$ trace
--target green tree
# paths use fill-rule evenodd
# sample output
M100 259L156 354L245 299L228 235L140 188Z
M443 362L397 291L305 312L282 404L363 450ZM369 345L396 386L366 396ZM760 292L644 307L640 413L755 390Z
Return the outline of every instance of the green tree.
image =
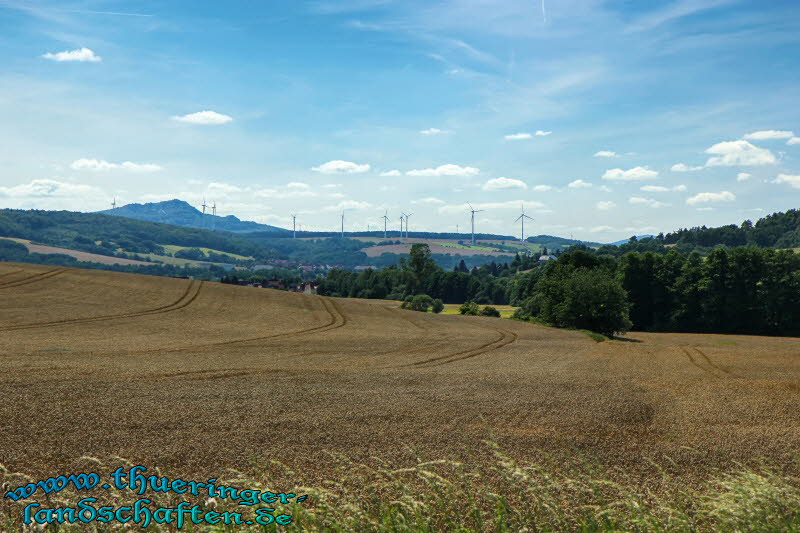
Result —
M495 307L491 306L485 306L480 312L480 316L495 317L500 318L500 313Z

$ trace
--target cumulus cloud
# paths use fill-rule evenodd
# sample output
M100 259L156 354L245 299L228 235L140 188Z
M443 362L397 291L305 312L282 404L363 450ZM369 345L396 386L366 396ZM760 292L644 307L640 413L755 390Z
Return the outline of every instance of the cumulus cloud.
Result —
M665 203L652 199L641 197L629 197L629 203L633 205L645 205L652 208L658 208L667 207L672 204Z
M585 180L580 179L576 179L568 184L569 189L570 188L587 188L592 187L592 184L584 181Z
M800 189L800 175L779 174L777 178L771 181L772 183L781 184L785 183L789 185L794 188Z
M423 135L437 135L449 133L451 132L448 130L444 130L437 128L427 128L429 129L422 130L419 132Z
M612 231L613 227L605 225L601 226L597 226L593 227L589 230L591 233L595 233Z
M792 138L788 140L786 144L789 145L793 145L800 144L800 137L792 137Z
M321 187L325 188L337 188L342 186L342 184L326 184Z
M43 198L66 197L74 197L89 194L96 194L100 191L94 187L87 185L70 183L49 179L35 179L28 183L9 187L4 187L0 186L0 197L15 198Z
M758 131L744 135L744 139L753 140L774 140L789 139L793 137L794 135L792 131L764 130L762 131Z
M617 153L613 151L602 150L595 153L593 157L598 157L611 158L618 157Z
M372 204L362 201L348 200L344 200L335 205L324 208L325 211L331 211L354 210L361 210L371 208Z
M82 158L74 161L70 165L73 170L78 170L104 171L121 169L126 171L146 173L147 172L156 172L162 170L161 166L154 164L141 164L128 161L120 163L115 163L102 160Z
M288 189L308 189L311 187L307 184L302 182L291 182L286 185Z
M473 167L464 167L454 164L445 164L435 168L419 169L410 170L406 172L406 175L413 176L435 177L444 176L456 176L467 177L476 175L481 171L477 168Z
M602 201L596 203L596 209L606 211L611 210L617 207L616 203L612 201Z
M549 136L552 132L553 131L549 131L537 130L535 133L536 136Z
M173 116L172 119L179 122L200 125L218 125L228 123L234 120L232 117L213 111L206 110L202 111L180 116Z
M662 186L650 185L640 187L640 190L646 192L657 192L657 193L673 191L680 192L686 191L686 185L677 185L671 188L666 187Z
M519 209L521 204L525 209L539 210L544 209L545 205L540 202L532 201L524 201L520 202L515 200L504 202L473 203L472 207L477 210L512 209ZM437 210L443 214L451 214L469 212L469 206L466 202L462 204L455 204L443 205Z
M60 62L99 62L103 59L98 56L90 49L84 47L76 50L59 52L57 53L46 53L42 55L43 58Z
M742 172L741 172L737 174L737 180L738 182L742 182L746 181L750 179L751 175L750 173Z
M521 133L510 134L503 136L507 140L523 140L532 139L533 135L529 133L525 132L519 132Z
M553 187L548 185L544 185L540 184L532 187L532 190L538 192L545 192L553 189Z
M678 163L671 166L670 170L674 172L688 172L700 170L704 168L703 166L689 166L683 163Z
M776 157L768 150L759 148L744 140L733 141L717 143L706 150L705 152L716 156L708 159L706 166L753 166L769 164L776 164Z
M402 174L400 171L395 169L396 170L385 171L380 173L379 175L384 177L388 177L401 176Z
M706 203L727 202L733 201L737 198L734 194L728 191L716 192L706 192L700 193L687 199L686 202L689 205L694 205Z
M319 172L325 174L350 174L363 173L369 171L371 167L369 164L358 164L353 162L340 160L331 160L317 167L312 167L311 171Z
M527 189L527 184L521 180L503 177L490 179L484 184L482 188L487 191L511 189Z
M601 179L625 181L631 181L647 179L653 179L658 176L658 172L642 166L639 166L626 170L620 168L610 169L606 171Z
M441 205L446 203L444 201L434 197L427 197L418 201L418 203L437 205Z
M237 186L229 184L217 182L211 182L207 187L208 192L231 193L236 193L243 192L241 188Z

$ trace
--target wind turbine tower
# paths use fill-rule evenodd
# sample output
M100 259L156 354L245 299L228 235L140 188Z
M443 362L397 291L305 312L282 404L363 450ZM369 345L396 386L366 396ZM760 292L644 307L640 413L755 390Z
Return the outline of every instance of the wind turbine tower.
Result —
M403 222L404 216L401 212L400 221L400 236L402 239L403 233Z
M215 230L216 220L216 203L215 200L212 206L212 230Z
M296 238L296 214L292 214L293 224L293 238Z
M387 237L387 232L388 214L388 210L387 210L382 218L384 219L384 239L388 238Z
M409 235L409 219L412 214L413 216L413 213L406 215L406 239L408 239Z
M343 240L344 236L344 209L341 214L341 237Z
M476 210L468 203L471 213L471 230L472 232L471 243L473 247L475 244L475 230L474 225L475 217L475 213L481 212L484 210Z
M114 196L112 203L111 202L112 210L116 209L116 200Z
M521 207L521 215L514 221L521 221L521 241L524 242L524 222L525 218L527 218L533 221L533 218L528 216L524 212L524 204L522 204Z

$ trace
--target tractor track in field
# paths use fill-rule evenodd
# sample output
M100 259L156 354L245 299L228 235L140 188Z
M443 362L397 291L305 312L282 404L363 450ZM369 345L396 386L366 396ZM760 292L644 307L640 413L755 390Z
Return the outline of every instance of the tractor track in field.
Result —
M68 269L53 269L48 271L35 274L29 276L20 280L14 280L0 284L0 289L12 288L29 284L51 278L64 272Z
M501 335L493 340L480 346L461 351L440 356L425 360L399 366L403 367L430 368L468 359L502 348L514 342L518 339L518 335L512 332L504 330L495 329Z
M712 361L703 351L696 347L692 348L706 361L708 365L714 368L719 371L724 373L730 376L735 377L735 376L732 372L721 367Z
M324 309L330 317L330 321L325 324L301 330L255 337L210 343L206 343L189 345L168 349L159 349L147 350L141 353L149 353L153 352L170 353L197 349L212 348L281 338L291 338L313 333L319 333L336 329L343 327L348 323L348 318L341 310L336 302L326 297L320 297L320 301Z
M17 269L4 273L6 274L0 274L0 279L4 278L11 275L24 271L21 269Z
M686 355L690 363L697 368L706 373L718 379L722 377L717 373L712 370L717 368L712 364L710 364L711 368L707 368L703 366L693 357L692 353L689 348L690 347L680 346L680 350ZM708 358L701 351L699 355L701 355L708 361Z
M134 318L177 311L188 306L196 300L199 295L204 282L202 281L191 280L184 293L174 302L156 308L135 312L121 313L74 319L65 319L61 320L2 327L0 331L11 331L38 328L44 328L57 327L65 325L79 324L117 319Z

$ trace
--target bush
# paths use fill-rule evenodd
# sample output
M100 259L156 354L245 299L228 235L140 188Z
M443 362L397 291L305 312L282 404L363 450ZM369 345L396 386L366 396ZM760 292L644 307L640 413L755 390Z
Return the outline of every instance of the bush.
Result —
M442 300L437 298L433 300L432 307L432 312L437 314L443 311L444 307Z
M411 310L423 312L427 312L428 308L433 304L433 300L430 296L423 294L414 296L410 308Z
M401 304L401 308L406 309L406 308L410 308L411 305L413 300L413 296L412 295L408 295L403 299L403 303Z
M462 315L473 316L477 316L479 313L479 307L477 303L470 301L461 305L458 312Z
M495 307L491 306L485 306L480 312L480 316L495 317L500 318L500 313Z

